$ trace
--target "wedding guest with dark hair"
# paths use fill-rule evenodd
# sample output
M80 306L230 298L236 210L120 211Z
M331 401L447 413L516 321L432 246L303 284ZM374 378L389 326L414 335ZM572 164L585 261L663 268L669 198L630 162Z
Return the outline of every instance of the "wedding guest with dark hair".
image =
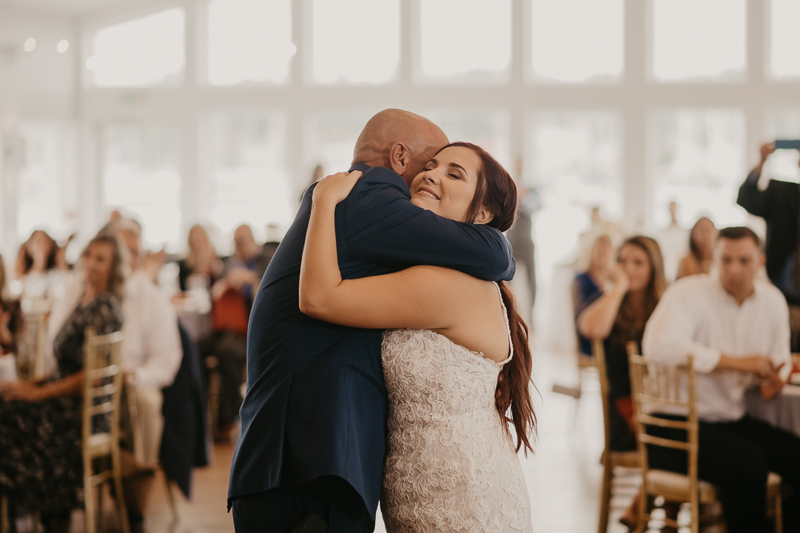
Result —
M66 260L66 249L69 243L74 238L72 234L61 248L56 241L45 232L41 230L34 230L26 242L21 245L15 264L14 271L15 277L24 283L22 297L26 299L54 301L60 295L55 287L63 287L67 282L66 277L71 269Z
M636 446L628 362L626 346L629 341L641 342L646 324L666 288L662 256L657 242L649 237L635 236L625 241L619 251L617 263L611 274L613 289L604 293L578 315L578 329L583 336L591 340L603 340L610 391L609 396L611 424L610 444L613 451L632 451Z
M679 280L667 290L647 324L642 346L645 359L676 365L684 363L692 355L697 385L696 407L699 419L698 477L717 486L728 533L762 533L773 530L766 520L768 473L780 474L787 495L783 501L783 531L800 531L800 440L797 436L747 415L744 392L753 382L757 383L763 398L770 399L779 394L790 371L789 324L787 304L777 288L756 278L764 260L757 235L747 227L733 227L720 230L715 250L717 277L701 274ZM687 474L686 452L654 446L648 455L650 467ZM650 426L653 436L686 440L686 431ZM665 418L681 416L664 413Z
M0 467L0 492L8 495L17 514L27 511L39 511L47 531L68 531L71 511L81 505L83 496L83 472L81 448L82 391L85 330L91 328L101 335L121 330L123 317L121 303L124 291L126 265L120 245L113 235L103 234L94 238L83 251L80 262L84 276L81 295L55 336L53 350L58 366L51 380L40 383L21 381L0 383Z
M206 229L201 224L196 224L189 230L187 242L188 252L185 258L178 261L179 271L178 279L180 290L184 292L188 290L187 281L191 276L198 276L204 278L206 287L210 288L219 278L223 270L223 263L216 252Z
M791 346L794 351L800 350L800 187L797 182L792 182L770 179L765 189L759 187L763 166L771 154L776 150L775 143L764 143L760 148L760 162L750 173L740 187L736 202L751 214L763 218L766 223L766 240L765 244L766 270L769 279L783 294L789 306L791 333Z
M713 222L708 217L700 217L690 231L689 246L689 251L680 261L676 278L677 279L697 274L709 274L712 265L714 248L717 235L717 231Z

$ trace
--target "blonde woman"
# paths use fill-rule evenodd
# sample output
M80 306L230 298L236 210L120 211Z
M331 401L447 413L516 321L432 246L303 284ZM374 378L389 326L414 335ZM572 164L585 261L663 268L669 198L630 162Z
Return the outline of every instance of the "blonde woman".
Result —
M82 504L81 410L85 330L91 326L99 335L121 330L122 322L121 304L125 261L116 238L109 235L99 235L89 242L80 259L86 280L82 296L55 337L53 349L58 365L55 375L49 380L41 383L9 382L0 384L0 463L0 492L9 495L17 512L40 511L47 531L68 531L71 511Z

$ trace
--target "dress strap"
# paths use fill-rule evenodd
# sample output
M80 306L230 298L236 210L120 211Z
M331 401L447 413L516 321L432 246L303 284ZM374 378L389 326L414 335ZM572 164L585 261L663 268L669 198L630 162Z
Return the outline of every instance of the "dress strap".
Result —
M509 320L508 311L502 297L502 292L498 283L494 282L498 291L498 294L500 298L500 302L503 312L505 318L507 334L509 343L509 356L503 361L495 363L501 366L505 364L512 360L514 354L514 350L512 338L510 328L510 324Z

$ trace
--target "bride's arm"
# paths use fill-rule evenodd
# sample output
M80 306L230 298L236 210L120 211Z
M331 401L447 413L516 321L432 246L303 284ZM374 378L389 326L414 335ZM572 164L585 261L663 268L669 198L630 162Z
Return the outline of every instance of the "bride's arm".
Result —
M335 206L346 197L360 175L359 171L349 174L341 173L326 178L316 185L304 249L300 275L300 308L303 313L327 322L354 327L385 329L402 327L434 329L447 328L453 324L459 309L464 309L469 291L464 291L464 284L477 282L465 274L444 268L427 266L413 267L396 273L353 280L343 280L338 265L335 229Z

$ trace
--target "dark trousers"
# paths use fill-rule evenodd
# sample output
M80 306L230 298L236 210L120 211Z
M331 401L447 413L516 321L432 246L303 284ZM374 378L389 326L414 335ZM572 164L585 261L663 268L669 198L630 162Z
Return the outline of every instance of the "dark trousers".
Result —
M793 491L783 499L784 532L800 532L800 438L793 434L746 415L736 422L699 423L699 437L698 472L700 478L717 486L722 505L728 533L758 533L772 531L771 527L766 519L766 490L767 478L770 471L781 475L784 487L789 486ZM647 445L650 467L687 474L687 455L685 451ZM679 430L652 426L649 430L651 435L686 441L686 432ZM681 418L661 415L665 418L676 419Z
M198 346L201 355L204 360L212 355L218 359L218 370L220 378L220 385L218 411L218 429L238 421L239 412L243 399L241 393L241 386L244 382L245 376L247 349L247 340L246 335L231 331L213 332L213 334L199 341Z
M317 479L300 489L292 489L280 488L257 494L233 499L232 505L235 533L290 533L301 520L309 513L314 512L328 523L328 533L368 533L374 531L374 522L370 517L360 496L347 482L340 478L332 476L326 476Z

